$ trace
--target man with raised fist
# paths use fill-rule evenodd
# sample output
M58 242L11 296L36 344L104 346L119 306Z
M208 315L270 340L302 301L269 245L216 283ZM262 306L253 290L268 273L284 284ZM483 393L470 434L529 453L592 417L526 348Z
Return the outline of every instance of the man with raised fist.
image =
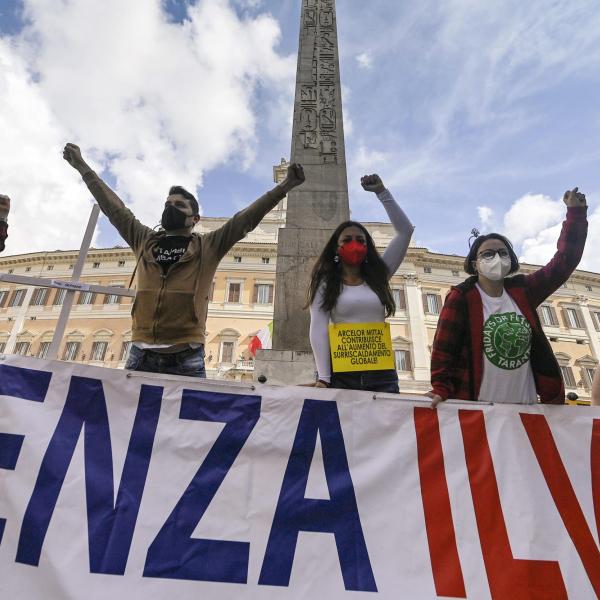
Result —
M132 345L125 368L133 370L205 377L204 353L205 327L208 308L210 287L219 262L234 245L257 226L263 218L293 188L304 182L302 165L292 164L288 169L286 179L235 215L217 230L204 234L193 233L193 229L199 218L199 208L196 198L181 186L173 186L169 190L161 217L162 230L156 232L139 222L118 196L86 163L78 146L69 143L64 148L63 157L81 176L104 213L134 251L137 261L137 289L132 311Z

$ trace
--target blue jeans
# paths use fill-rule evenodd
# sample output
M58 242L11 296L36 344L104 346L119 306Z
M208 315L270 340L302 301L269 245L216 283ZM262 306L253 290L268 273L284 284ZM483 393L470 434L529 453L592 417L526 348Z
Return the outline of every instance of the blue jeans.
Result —
M330 387L338 389L349 389L369 391L383 393L399 393L398 377L396 370L379 370L377 371L334 372L331 377Z
M141 349L132 344L125 366L126 370L160 373L202 378L206 377L204 357L204 346L196 348L191 348L175 353L161 353L146 349Z

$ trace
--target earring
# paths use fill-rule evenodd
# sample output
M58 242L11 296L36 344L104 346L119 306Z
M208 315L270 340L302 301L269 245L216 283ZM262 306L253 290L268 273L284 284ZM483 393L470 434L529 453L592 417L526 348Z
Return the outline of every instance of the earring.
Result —
M333 259L333 260L335 263L339 263L339 255L336 254Z

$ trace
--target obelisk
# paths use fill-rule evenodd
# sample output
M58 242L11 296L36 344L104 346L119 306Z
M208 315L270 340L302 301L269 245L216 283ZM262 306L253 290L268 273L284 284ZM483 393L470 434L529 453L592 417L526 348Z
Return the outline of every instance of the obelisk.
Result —
M302 0L301 18L291 150L291 162L303 164L307 182L291 192L288 196L286 226L279 231L274 312L273 349L280 350L310 351L309 337L309 313L304 308L311 270L315 261L333 231L339 223L349 218L348 193L343 126L335 0Z
M343 221L349 219L349 211L341 96L335 0L302 0L301 16L291 150L291 162L303 164L306 182L288 195L286 226L279 230L276 275L273 338L273 350L262 350L257 353L254 374L258 381L284 384L309 382L314 376L314 366L309 339L310 314L304 307L312 268L334 229Z

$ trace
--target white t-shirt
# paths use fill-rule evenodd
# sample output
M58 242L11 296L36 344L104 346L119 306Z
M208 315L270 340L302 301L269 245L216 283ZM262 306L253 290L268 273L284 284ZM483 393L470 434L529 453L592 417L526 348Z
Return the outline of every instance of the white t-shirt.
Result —
M483 333L483 375L478 400L499 403L534 404L538 401L530 360L532 333L531 326L509 294L504 290L500 297L490 297L477 285L482 300L484 324Z

